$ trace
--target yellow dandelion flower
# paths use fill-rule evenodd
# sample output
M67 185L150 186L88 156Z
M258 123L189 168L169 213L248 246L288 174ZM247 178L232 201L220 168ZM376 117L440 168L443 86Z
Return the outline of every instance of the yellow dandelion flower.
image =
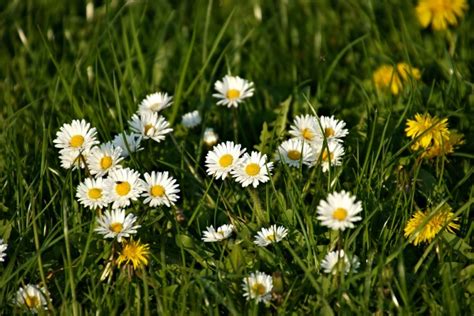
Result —
M398 95L403 89L403 83L407 82L411 79L419 80L421 77L421 73L419 69L410 66L406 63L398 63L396 67L389 65L383 65L376 69L373 75L373 80L377 90L382 91L390 90L393 95Z
M450 233L454 233L454 231L459 229L460 225L456 223L457 219L449 206L450 205L445 204L433 215L428 211L425 212L421 211L417 211L407 223L404 230L404 236L407 238L413 238L410 242L416 246L421 243L424 242L428 243L432 241L437 234L444 228Z
M431 23L433 30L438 31L447 29L449 25L457 26L457 18L462 18L465 12L468 8L467 0L420 0L416 9L416 14L421 25L424 28L428 27Z
M441 120L435 116L433 117L429 114L416 114L414 120L411 119L407 120L405 132L406 132L407 137L418 140L412 145L412 150L417 150L421 147L427 149L433 146L439 146L449 141L449 131L447 125L447 119L445 118Z
M463 134L458 133L454 132L450 132L448 140L441 143L434 143L434 145L428 148L422 153L422 157L427 158L433 158L439 156L443 156L451 153L454 151L454 147L460 145L464 143Z
M132 240L123 244L122 250L117 260L118 267L123 264L127 265L132 264L135 270L143 265L144 266L148 265L149 248L149 244L141 244L140 241L134 241Z

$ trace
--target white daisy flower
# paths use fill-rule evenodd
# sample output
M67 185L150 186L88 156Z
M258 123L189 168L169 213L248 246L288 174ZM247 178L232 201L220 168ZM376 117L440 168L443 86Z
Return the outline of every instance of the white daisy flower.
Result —
M217 103L217 105L223 105L229 108L233 107L237 108L239 104L246 98L253 96L254 88L252 82L248 81L237 76L232 76L226 75L221 81L217 81L214 86L218 93L212 95L220 100Z
M316 152L318 157L317 161L321 161L322 172L327 172L330 167L338 166L342 164L342 157L345 152L343 145L337 142L327 143L327 148L325 145L321 145L319 151Z
M328 143L335 142L341 142L343 137L348 136L348 130L344 128L346 125L345 121L335 119L334 116L329 117L325 116L320 116L319 121L320 124L318 136L320 144L326 139Z
M217 144L219 145L214 146L212 150L207 153L205 162L207 169L207 174L213 176L217 179L222 179L224 180L231 171L235 167L239 160L241 155L245 152L245 149L241 149L241 144L235 144L231 141L226 141L228 142Z
M96 137L97 132L95 128L91 128L90 124L84 120L74 120L69 124L64 124L56 134L56 137L53 141L56 147L61 149L61 151L68 150L76 152L76 157L82 152L90 149L93 145L98 144Z
M176 193L180 193L179 186L174 178L169 175L167 171L163 172L158 172L152 171L151 174L145 172L144 176L146 183L145 193L143 195L145 198L144 203L149 205L153 207L160 205L165 205L169 207L175 204L175 203L179 198L179 195Z
M127 157L132 153L142 150L144 149L140 146L142 138L141 135L134 133L127 134L125 133L120 133L122 134L117 134L114 138L112 142L113 147L118 147L122 149L121 156L123 158Z
M4 239L0 239L0 262L4 262L6 255L6 249L8 248L8 244L5 244L3 240Z
M316 117L312 115L304 115L297 116L294 120L293 124L290 128L289 134L293 137L309 143L313 143L319 140L318 135L322 134L321 133Z
M168 93L159 92L158 93L154 93L146 96L144 100L139 104L139 110L140 114L151 113L157 113L168 107L172 105L172 96L168 96Z
M182 116L182 123L184 127L189 128L193 128L197 126L201 123L202 120L200 115L198 111L196 109L195 111L187 113Z
M43 287L39 287L35 285L29 284L20 288L16 293L15 302L18 306L22 307L26 307L30 312L37 313L41 311L47 310L48 301L47 297L49 294Z
M213 128L206 128L203 135L203 142L209 147L210 147L216 144L218 140L219 137L218 136L215 132Z
M123 168L119 163L123 160L121 147L116 147L111 143L106 143L98 146L92 148L90 154L88 155L86 160L90 173L96 177L101 177L105 176L108 172L117 168Z
M64 149L60 151L60 164L62 168L68 169L72 168L74 170L79 168L83 168L82 169L86 167L86 161L90 153L89 149L84 150L81 152L79 152L75 150Z
M251 184L252 184L255 189L260 183L266 183L269 179L270 172L273 167L273 162L267 162L267 157L264 153L263 155L259 152L253 151L250 155L246 152L240 161L231 172L232 176L234 177L237 182L241 183L242 187L246 187Z
M217 228L217 231L212 225L206 228L206 231L203 231L203 235L202 240L205 242L215 242L220 241L226 239L231 236L232 233L234 229L234 227L235 226L226 224Z
M336 275L339 271L339 274L343 269L344 274L348 274L352 269L352 272L356 272L360 264L360 263L356 255L350 258L345 253L343 249L339 251L332 251L327 254L321 263L321 267L325 273Z
M163 116L159 116L158 113L145 113L140 115L134 114L129 122L132 131L136 133L141 135L145 140L150 138L157 142L160 142L165 139L165 135L173 131L170 127L169 123Z
M284 163L292 167L300 168L300 162L308 166L314 165L315 159L315 154L311 146L305 142L296 138L294 138L283 142L279 147L275 156L275 160L279 160Z
M144 190L143 183L138 172L129 168L125 168L123 169L117 169L110 172L108 178L105 179L104 188L106 195L112 203L112 207L113 209L125 207L130 205L130 200L136 201L143 191Z
M321 200L317 208L318 220L322 221L322 225L335 230L342 230L355 227L354 222L360 221L362 217L358 215L362 210L362 206L360 201L356 201L356 197L344 191L340 192L336 192L328 194L327 200Z
M242 285L244 292L243 296L248 300L254 299L258 302L266 302L270 301L272 296L273 282L272 276L266 274L262 272L256 271L256 273L252 273L247 277L243 279L243 285Z
M141 227L140 225L134 225L137 219L137 217L131 213L127 215L125 214L125 210L121 209L114 210L106 210L104 215L100 216L96 219L98 227L93 230L98 233L104 235L104 238L117 238L117 242L122 242L122 238L127 238L131 235L137 233L137 229Z
M268 228L263 228L254 236L255 238L254 243L259 246L265 247L273 243L277 243L287 236L288 232L289 231L285 228L286 227L273 225Z
M92 209L100 208L106 207L109 203L106 195L104 191L105 182L104 182L103 178L92 179L87 177L77 188L76 197L81 204L85 207Z

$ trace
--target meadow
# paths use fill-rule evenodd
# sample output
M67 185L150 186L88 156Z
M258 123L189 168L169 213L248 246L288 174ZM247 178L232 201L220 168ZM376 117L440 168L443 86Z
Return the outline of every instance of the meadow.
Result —
M474 315L473 201L474 74L474 6L463 0L312 1L306 0L89 1L17 0L1 2L0 6L0 314L129 315L336 315Z

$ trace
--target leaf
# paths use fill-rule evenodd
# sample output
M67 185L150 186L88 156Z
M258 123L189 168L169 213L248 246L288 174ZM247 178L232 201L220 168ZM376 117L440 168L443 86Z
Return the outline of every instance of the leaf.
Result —
M264 121L262 128L262 130L260 136L260 144L256 145L255 148L256 149L261 152L263 153L268 152L267 148L269 147L269 141L271 140L272 136L273 135L269 132L267 123L265 122Z

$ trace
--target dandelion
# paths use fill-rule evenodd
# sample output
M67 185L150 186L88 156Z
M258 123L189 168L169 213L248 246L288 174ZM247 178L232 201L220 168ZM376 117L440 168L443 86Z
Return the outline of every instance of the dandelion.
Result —
M189 128L193 128L197 126L201 123L202 120L200 115L198 111L196 109L195 111L187 113L182 116L182 123L184 127Z
M338 251L331 251L326 255L321 263L321 267L325 273L336 275L344 270L344 274L348 274L350 272L356 272L356 271L360 265L360 263L357 256L354 256L350 259L342 249Z
M322 221L322 225L335 230L339 230L343 231L347 228L354 228L354 223L363 219L358 215L362 210L362 206L360 201L356 201L356 197L344 191L340 192L330 193L327 198L327 200L321 200L317 208L318 220Z
M232 176L234 177L237 182L241 183L242 187L246 187L251 184L252 184L255 189L260 183L266 183L269 179L270 172L273 167L273 162L267 162L267 157L264 153L263 155L259 152L253 151L251 154L245 153L243 157L240 161L238 165L231 171Z
M49 295L45 288L36 286L36 285L29 284L20 288L16 293L15 302L18 306L22 307L26 307L29 311L33 313L37 313L41 311L47 310L48 301L47 298Z
M279 160L284 163L292 167L299 168L301 163L308 166L312 166L315 161L315 155L311 146L304 142L299 139L292 139L285 141L279 146L276 154L275 155L275 160Z
M87 177L77 188L76 197L81 204L85 207L92 209L102 208L107 206L110 203L104 191L105 184L103 178L92 179Z
M445 143L449 143L449 134L447 118L441 119L435 116L433 117L429 114L415 114L415 120L411 119L407 120L405 131L407 136L416 140L411 147L413 151L420 148L427 149L431 147L437 147L441 146Z
M131 240L122 244L123 246L118 258L117 261L118 266L125 265L130 266L130 262L135 270L142 267L148 265L149 249L149 244L141 244L140 241L135 241Z
M312 115L300 115L295 118L293 124L290 128L289 134L293 137L309 143L313 143L319 139L318 135L321 133L316 117Z
M109 176L105 180L104 190L109 199L112 203L112 208L119 208L129 206L131 200L136 201L144 190L142 181L138 172L132 169L128 168L123 169L117 169L109 173Z
M416 14L420 23L423 28L427 28L431 24L433 30L438 31L447 29L449 25L457 26L457 18L462 18L465 12L468 8L467 0L420 0L416 8Z
M339 143L334 142L327 144L327 147L322 144L320 149L317 155L319 158L317 159L321 161L322 172L327 172L331 166L338 166L342 164L342 157L345 152L344 147Z
M168 107L172 105L172 96L168 96L168 93L159 92L158 93L154 93L146 96L144 100L140 103L139 108L139 113L142 114L153 113L157 113Z
M145 191L143 195L145 198L144 203L149 205L153 207L160 205L165 205L169 207L175 204L179 197L178 193L180 192L178 183L176 185L176 180L172 177L171 177L167 171L163 172L158 172L152 171L151 174L147 173L144 174L145 182Z
M207 153L205 162L207 169L207 174L213 176L217 179L221 179L224 180L227 176L234 168L239 161L240 157L245 151L245 149L241 149L241 144L235 144L231 141L226 141L228 142L217 144L219 145L214 146L212 150Z
M121 147L116 147L111 143L106 143L99 146L101 147L92 147L91 151L86 160L89 170L91 174L97 177L102 177L112 170L123 167L119 163L123 160Z
M203 135L203 142L209 147L211 147L217 143L218 139L219 138L217 133L215 132L213 128L206 128Z
M253 83L237 76L232 76L226 75L221 81L217 81L214 86L218 93L212 95L220 100L217 103L217 105L223 105L229 108L233 107L238 108L239 103L243 102L243 100L252 96L254 91Z
M273 280L271 276L266 274L262 272L256 271L256 273L251 273L250 276L244 278L242 287L243 287L244 292L243 296L248 300L254 299L258 302L267 302L271 300L272 294L273 284Z
M124 210L121 209L111 210L112 211L107 210L104 215L97 217L97 223L98 227L94 229L98 233L104 235L104 238L117 238L117 242L122 242L122 238L127 238L131 235L137 233L137 229L141 227L140 225L135 225L137 218L135 215L131 214L126 215Z
M203 235L202 240L205 242L215 242L220 241L226 239L230 237L234 229L234 226L232 225L225 224L215 229L212 225L206 228L206 231L203 231Z
M434 145L427 148L421 153L421 157L429 159L434 157L441 156L448 154L453 152L455 147L464 143L463 135L462 134L450 131L448 140L443 142L439 144Z
M400 63L395 67L388 65L382 65L374 72L373 76L373 80L377 89L380 91L390 90L393 95L398 95L403 89L403 83L407 82L411 79L419 80L421 76L419 69L412 67L405 63Z
M320 129L319 127L319 132L317 135L319 139L319 143L322 143L325 139L328 143L337 142L342 142L342 138L348 135L348 130L344 128L346 125L345 121L335 119L334 116L329 117L325 116L321 116L319 119Z
M439 232L445 228L449 233L454 233L454 230L459 230L460 226L459 224L455 223L458 219L456 218L449 205L445 204L438 209L434 211L435 213L428 211L425 212L418 210L407 223L404 230L404 235L406 238L410 238L410 242L416 246L423 242L430 243Z
M277 243L287 236L288 232L289 231L285 228L286 227L273 225L268 228L263 228L259 231L255 237L254 243L259 246L264 247L265 247L273 243Z
M8 248L8 244L4 243L4 240L2 239L0 239L0 262L4 262L6 255L6 249Z
M134 133L126 134L128 133L122 133L116 135L113 140L112 143L113 146L121 148L121 157L125 158L129 156L131 153L136 152L142 150L141 144L142 136L138 134Z
M132 131L140 135L145 139L152 139L158 143L165 139L165 135L173 131L170 127L169 123L164 117L160 116L156 113L145 113L140 115L134 114L129 122Z
M91 128L90 124L84 120L74 120L69 124L64 124L56 134L56 137L53 141L56 147L61 149L61 151L69 151L73 152L78 156L81 152L89 150L93 145L98 144L96 137L97 132L95 128Z

